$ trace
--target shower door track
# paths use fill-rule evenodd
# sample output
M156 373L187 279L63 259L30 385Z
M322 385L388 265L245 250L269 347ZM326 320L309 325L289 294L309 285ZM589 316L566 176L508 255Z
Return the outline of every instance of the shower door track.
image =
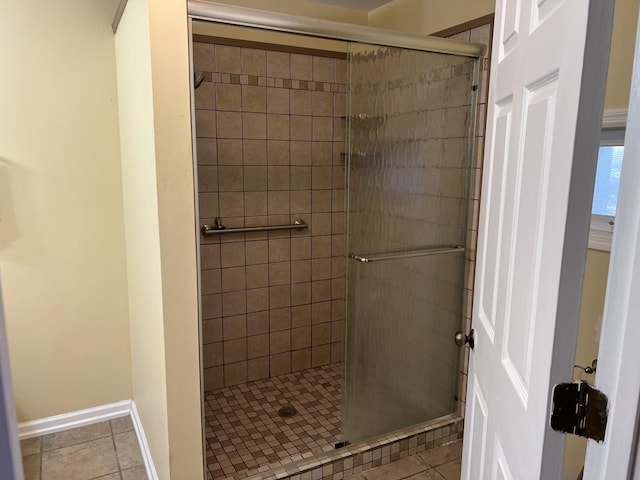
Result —
M278 13L199 0L188 0L188 15L191 19L195 19L239 26L250 27L331 39L433 52L473 57L481 57L485 49L484 45L436 37L401 33L389 30L359 25L299 16Z

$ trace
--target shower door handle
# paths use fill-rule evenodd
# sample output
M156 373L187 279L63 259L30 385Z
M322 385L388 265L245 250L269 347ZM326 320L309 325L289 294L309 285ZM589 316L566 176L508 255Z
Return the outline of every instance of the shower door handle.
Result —
M468 335L466 335L461 331L456 332L454 339L456 344L460 347L469 347L474 350L475 344L475 331L472 329Z

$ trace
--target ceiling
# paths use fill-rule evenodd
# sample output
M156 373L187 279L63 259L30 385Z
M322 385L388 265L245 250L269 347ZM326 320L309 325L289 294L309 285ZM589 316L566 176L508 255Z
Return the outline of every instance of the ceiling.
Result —
M341 7L346 8L365 11L370 11L375 9L383 5L391 2L393 0L310 0L315 3L319 3L328 4Z

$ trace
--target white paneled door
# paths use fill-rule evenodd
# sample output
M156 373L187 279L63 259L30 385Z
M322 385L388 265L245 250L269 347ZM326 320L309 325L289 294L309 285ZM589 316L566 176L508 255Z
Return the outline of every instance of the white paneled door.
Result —
M571 381L594 178L613 10L613 0L497 0L488 110L473 321L477 343L470 357L462 475L465 480L500 479L531 480L560 478L564 437L549 428L551 390L556 383Z

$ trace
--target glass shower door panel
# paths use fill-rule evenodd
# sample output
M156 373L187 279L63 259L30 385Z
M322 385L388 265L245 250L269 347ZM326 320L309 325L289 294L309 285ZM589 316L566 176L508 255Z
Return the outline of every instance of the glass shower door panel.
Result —
M475 59L394 48L356 44L351 46L350 56L348 202L348 252L362 256L445 247L465 244L470 164L468 152ZM453 341L454 334L461 326L465 254L455 252L429 256L364 263L349 259L347 270L347 320L344 406L343 410L344 440L355 442L455 412L460 351Z

